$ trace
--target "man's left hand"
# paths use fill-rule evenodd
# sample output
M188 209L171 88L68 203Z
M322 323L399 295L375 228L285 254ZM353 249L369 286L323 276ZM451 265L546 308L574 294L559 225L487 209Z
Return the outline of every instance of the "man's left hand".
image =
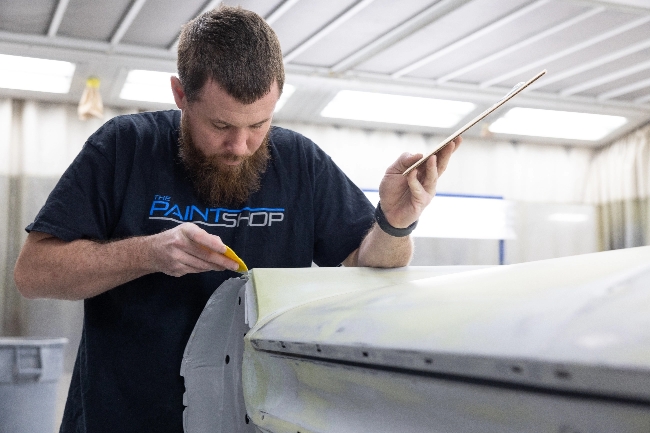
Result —
M437 181L447 167L450 157L462 142L462 138L458 137L406 176L401 175L405 170L420 159L423 155L405 153L400 156L397 161L388 168L380 184L379 191L381 206L387 220L393 227L400 228L407 227L417 220L426 206L430 203L435 194Z

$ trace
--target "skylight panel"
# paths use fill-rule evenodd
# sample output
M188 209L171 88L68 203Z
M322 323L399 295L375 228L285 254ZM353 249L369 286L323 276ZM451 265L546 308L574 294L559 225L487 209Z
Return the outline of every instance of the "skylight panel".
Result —
M170 78L173 74L168 72L164 72L143 70L131 70L128 74L124 85L120 93L120 99L139 101L175 104L170 82Z
M10 89L55 93L69 93L71 82L76 66L74 63L63 61L8 55L0 54L0 87Z
M494 133L503 133L519 135L594 141L600 140L627 122L626 117L586 113L549 110L516 107L511 109L503 116L490 125L489 130Z
M291 96L295 91L296 87L290 84L285 83L283 87L283 92L276 104L274 111L274 113L276 113L281 110Z
M346 90L341 90L321 112L321 116L325 117L388 123L445 128L453 127L476 107L473 103L458 101L419 97Z

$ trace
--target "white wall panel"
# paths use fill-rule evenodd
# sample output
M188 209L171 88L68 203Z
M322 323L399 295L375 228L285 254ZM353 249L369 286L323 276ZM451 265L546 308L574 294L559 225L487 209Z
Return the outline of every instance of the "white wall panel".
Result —
M453 157L448 168L438 182L438 191L447 193L502 196L506 199L529 202L566 203L580 203L584 201L586 177L594 150L586 149L484 140L466 139ZM364 189L377 189L387 167L404 152L425 153L441 140L438 136L432 137L411 133L402 133L298 124L281 124L304 134L323 148L357 185Z
M7 99L0 99L0 175L6 175L10 174L11 162L11 135L12 113L12 107L11 100Z

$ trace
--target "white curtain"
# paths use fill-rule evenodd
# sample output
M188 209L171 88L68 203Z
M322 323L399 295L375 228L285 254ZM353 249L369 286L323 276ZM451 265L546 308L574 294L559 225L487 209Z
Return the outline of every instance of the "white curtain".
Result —
M587 148L538 145L532 144L482 140L467 138L453 157L447 171L438 183L438 191L447 193L500 196L514 201L559 203L582 203L584 199L587 174L593 151ZM418 153L427 153L445 137L408 133L403 133L287 123L281 125L300 132L314 141L323 148L357 185L365 189L377 189L386 168L403 152Z
M586 201L597 205L600 248L605 250L650 245L650 125L646 125L599 151L593 158L587 180Z
M74 316L79 319L80 306L75 303L48 300L30 301L21 298L15 288L13 277L13 269L17 256L26 237L24 227L31 222L61 175L72 161L90 135L107 120L116 115L135 111L105 108L105 118L82 121L77 118L77 106L70 104L57 104L5 99L0 101L0 335L68 336L71 328L68 318ZM78 326L74 326L75 333L79 332Z

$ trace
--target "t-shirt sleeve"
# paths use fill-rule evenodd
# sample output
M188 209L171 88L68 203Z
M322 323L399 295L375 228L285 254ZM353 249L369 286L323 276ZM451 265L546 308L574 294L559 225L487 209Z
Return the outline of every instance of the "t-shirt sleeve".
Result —
M314 197L315 229L314 262L319 266L338 266L357 248L372 226L374 219L374 207L363 193L323 151L317 148L316 153L316 177Z
M119 209L116 205L115 172L115 153L116 127L114 121L109 121L87 140L81 151L61 177L33 222L26 227L27 232L34 230L50 234L65 241L72 241L78 239L90 239L107 240L118 219Z

